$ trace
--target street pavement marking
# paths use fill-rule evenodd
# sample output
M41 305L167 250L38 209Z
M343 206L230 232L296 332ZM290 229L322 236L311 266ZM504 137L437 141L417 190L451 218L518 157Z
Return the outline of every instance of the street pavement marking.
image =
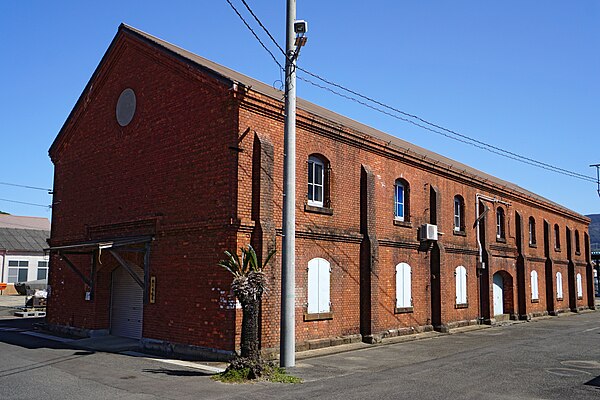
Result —
M594 327L596 328L592 328L584 330L583 332L588 332L600 329L600 327Z
M23 334L44 339L55 341L65 343L72 342L76 339L65 338L46 334L37 332L26 331L21 333Z
M157 361L169 364L197 369L214 373L220 373L225 371L225 369L219 368L187 361L179 360L166 359L154 358L148 358L151 360Z
M220 373L225 371L225 369L202 364L194 362L180 360L168 359L149 357L146 354L132 351L125 351L127 352L122 352L122 354L145 358L149 360L156 361L164 363L169 364L197 369L201 370L205 372L214 373Z

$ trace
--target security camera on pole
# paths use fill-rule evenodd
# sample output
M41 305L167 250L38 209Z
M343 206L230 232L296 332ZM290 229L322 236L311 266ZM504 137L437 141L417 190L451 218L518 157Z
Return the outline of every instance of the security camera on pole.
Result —
M295 192L296 176L295 170L296 164L296 131L295 127L296 113L296 62L300 49L306 42L307 23L301 20L296 22L296 0L287 0L286 35L285 106L284 147L283 217L282 273L281 306L280 339L280 366L285 367L293 367L295 363L295 202L296 196Z

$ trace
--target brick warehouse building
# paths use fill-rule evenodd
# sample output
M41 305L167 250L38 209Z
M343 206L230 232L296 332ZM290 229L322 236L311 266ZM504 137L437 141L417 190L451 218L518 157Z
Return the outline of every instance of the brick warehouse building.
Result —
M250 243L262 254L281 247L283 148L282 92L123 24L50 149L50 156L55 166L50 285L47 320L51 328L84 336L111 334L139 339L146 348L180 352L206 352L226 356L236 349L242 316L230 292L231 275L216 265L226 251ZM296 327L297 350L360 340L372 343L385 337L433 329L445 331L453 327L507 318L520 319L594 307L588 232L589 219L522 188L426 150L300 99L297 118ZM266 271L271 285L262 305L261 344L264 351L277 351L279 342L280 252Z

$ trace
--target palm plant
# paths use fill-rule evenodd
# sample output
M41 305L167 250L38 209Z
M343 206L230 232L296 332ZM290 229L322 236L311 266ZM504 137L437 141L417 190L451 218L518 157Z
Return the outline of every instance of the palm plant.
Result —
M243 313L242 320L241 345L241 357L232 364L235 368L242 368L249 367L254 377L261 376L263 362L260 355L259 340L260 307L263 293L267 288L268 283L263 270L274 254L274 250L269 252L264 262L260 263L254 249L249 244L246 248L242 247L240 256L225 250L226 260L222 260L217 264L229 271L234 277L231 286L234 294L241 304Z

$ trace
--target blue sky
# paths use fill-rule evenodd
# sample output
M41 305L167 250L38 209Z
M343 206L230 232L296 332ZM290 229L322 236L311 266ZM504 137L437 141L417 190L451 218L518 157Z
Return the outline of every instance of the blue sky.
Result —
M492 2L470 1L348 1L298 0L298 17L309 21L308 43L299 59L300 66L388 104L474 138L565 169L596 177L589 164L600 163L600 140L598 121L600 102L600 2L594 0L564 1L514 1ZM275 86L281 85L279 69L238 19L225 0L201 1L16 1L0 1L0 90L0 182L52 188L53 169L47 151L107 48L121 21L217 62ZM299 96L347 116L521 186L583 214L600 213L600 203L595 184L531 167L448 139L378 113L298 81ZM284 45L285 1L246 0L280 43ZM0 185L0 198L38 204L51 204L51 197L44 192ZM21 205L0 200L0 209L13 214L51 217L48 208ZM254 25L267 44L269 39ZM242 11L240 0L231 0Z

